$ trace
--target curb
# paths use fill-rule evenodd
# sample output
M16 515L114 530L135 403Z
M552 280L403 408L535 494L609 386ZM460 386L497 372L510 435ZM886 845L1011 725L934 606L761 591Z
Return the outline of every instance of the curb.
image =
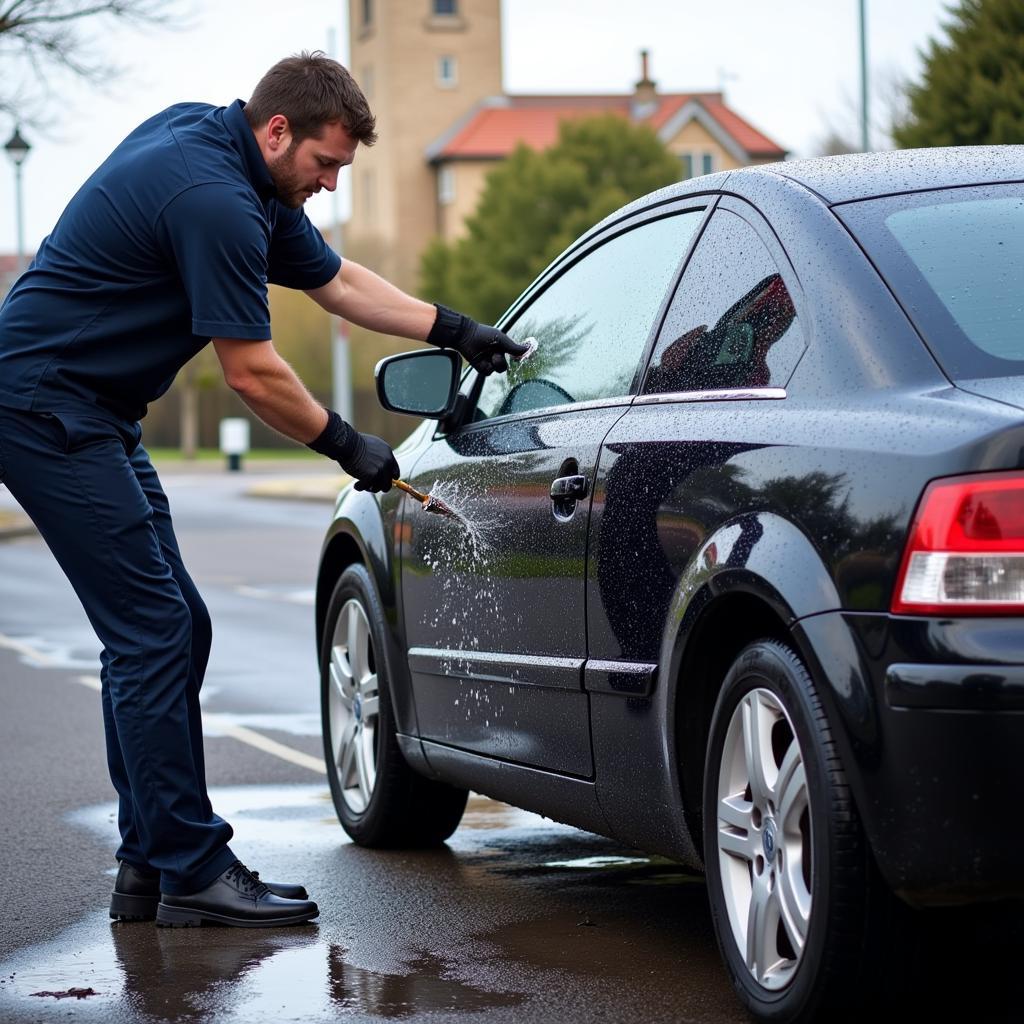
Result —
M36 535L37 531L33 523L25 515L0 509L0 542L17 538Z
M346 475L334 476L317 475L309 477L267 481L255 484L244 491L245 497L320 502L334 504L341 489L352 479Z

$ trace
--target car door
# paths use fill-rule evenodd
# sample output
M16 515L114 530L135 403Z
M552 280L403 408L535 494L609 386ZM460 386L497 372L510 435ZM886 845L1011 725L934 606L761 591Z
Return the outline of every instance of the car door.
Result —
M402 592L409 665L422 738L509 761L585 777L592 773L587 697L582 686L582 667L586 657L585 568L590 495L601 441L629 404L648 341L655 328L703 210L691 207L608 231L544 285L506 327L516 340L537 337L539 349L529 361L483 380L475 390L463 425L436 439L414 468L413 483L419 490L437 490L474 525L471 531L454 521L426 514L411 501L403 502L401 536Z

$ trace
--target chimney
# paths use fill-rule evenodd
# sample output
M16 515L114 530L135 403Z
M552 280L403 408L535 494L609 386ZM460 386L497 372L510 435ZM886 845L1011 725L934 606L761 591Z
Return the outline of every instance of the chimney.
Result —
M649 51L645 49L640 51L641 61L641 78L635 85L635 90L631 103L631 115L634 120L642 120L654 113L659 105L659 101L656 90L656 83L649 77Z

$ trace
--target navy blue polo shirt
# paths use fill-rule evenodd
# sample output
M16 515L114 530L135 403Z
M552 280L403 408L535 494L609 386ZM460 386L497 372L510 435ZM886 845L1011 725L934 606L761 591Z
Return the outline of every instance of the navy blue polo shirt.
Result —
M260 340L271 338L267 282L299 289L319 288L339 272L340 260L303 213L278 203L273 182L241 103L224 108L195 103L176 104L144 122L121 143L75 195L0 309L0 405L36 412L84 412L133 421L143 417L147 404L166 392L178 370L214 337Z

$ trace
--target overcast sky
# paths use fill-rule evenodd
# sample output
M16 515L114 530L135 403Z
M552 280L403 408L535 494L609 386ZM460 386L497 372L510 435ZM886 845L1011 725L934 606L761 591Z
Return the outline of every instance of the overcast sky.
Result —
M850 101L859 94L858 0L718 0L716 4L661 0L503 0L503 81L508 92L626 92L638 78L640 48L651 50L651 73L661 91L724 90L730 106L796 156L813 155L830 122L849 123ZM348 55L345 0L184 0L193 13L188 30L156 29L107 33L101 43L128 72L103 93L82 84L68 90L68 105L55 120L50 139L27 134L33 148L24 166L26 246L34 250L83 180L136 124L171 103L190 99L222 104L247 96L263 72L280 57L301 49L326 48L333 27L342 59ZM874 71L917 77L920 67L919 55L930 37L940 35L949 0L868 0L869 60ZM14 178L9 163L0 164L0 252L12 252L15 245ZM331 199L324 193L306 203L311 218L320 225L331 221ZM0 121L3 142L12 126Z

